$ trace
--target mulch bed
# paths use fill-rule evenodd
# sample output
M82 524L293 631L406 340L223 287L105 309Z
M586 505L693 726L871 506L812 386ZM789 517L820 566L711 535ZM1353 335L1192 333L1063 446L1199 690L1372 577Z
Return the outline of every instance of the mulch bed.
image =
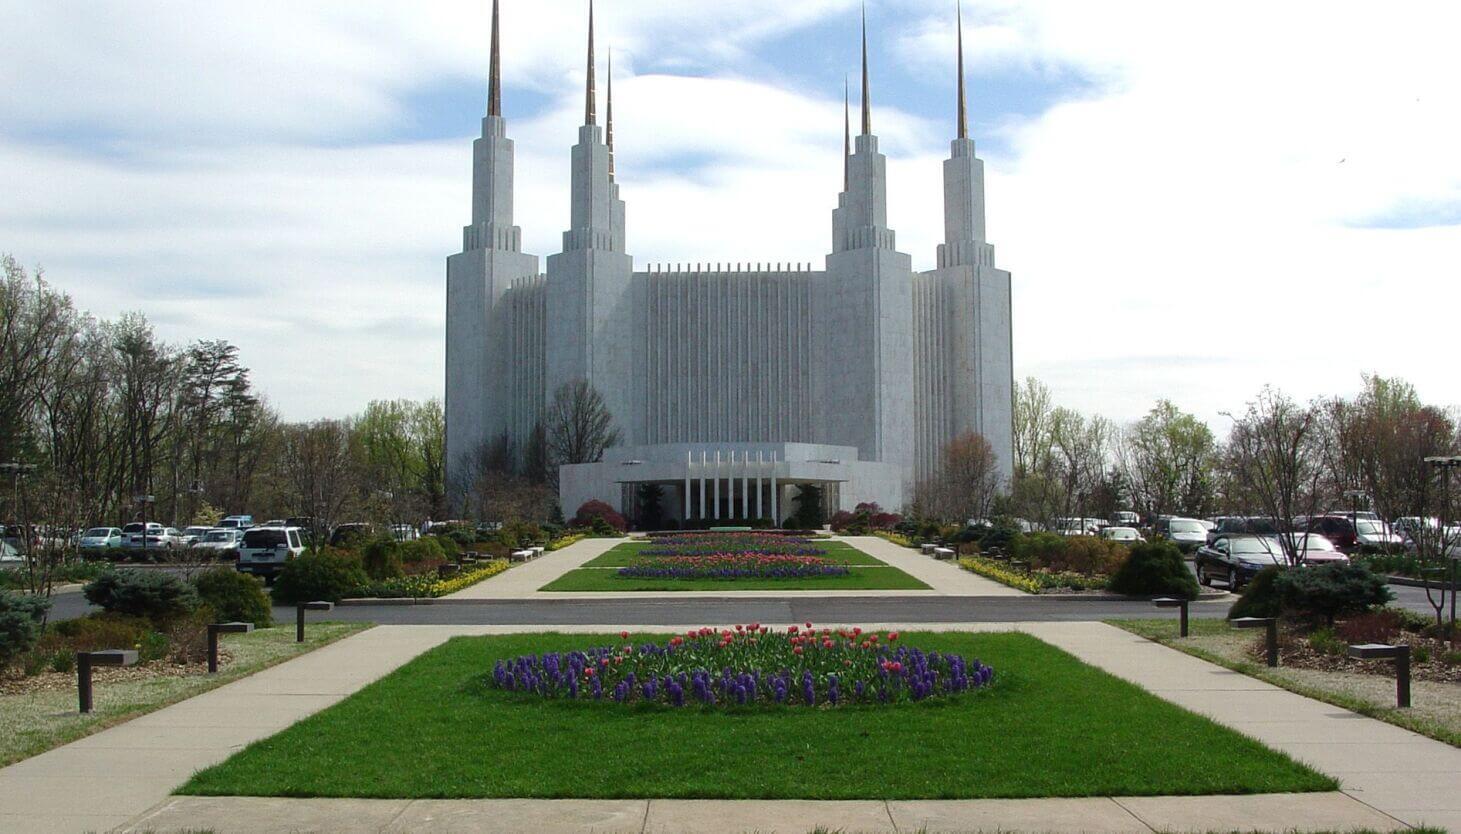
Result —
M208 674L206 660L199 662L179 663L168 660L158 660L127 667L93 667L92 677L94 684L112 684L167 677L174 678L200 676ZM0 672L0 695L25 695L33 693L76 689L77 677L74 668L68 672L56 672L49 669L32 676L26 676L20 669L11 669ZM228 649L219 648L220 670L233 662L233 655Z
M1389 660L1357 660L1344 655L1329 654L1314 650L1305 635L1288 632L1280 634L1280 665L1288 667L1322 671L1364 674L1393 678L1395 673L1394 662ZM1429 659L1421 664L1412 659L1412 679L1443 683L1461 684L1461 664L1446 664L1440 658L1451 650L1449 642L1412 633L1402 633L1395 638L1398 642L1411 645L1413 654L1422 647L1429 651ZM1263 639L1260 635L1246 646L1245 652L1249 659L1260 664L1266 662L1266 652Z

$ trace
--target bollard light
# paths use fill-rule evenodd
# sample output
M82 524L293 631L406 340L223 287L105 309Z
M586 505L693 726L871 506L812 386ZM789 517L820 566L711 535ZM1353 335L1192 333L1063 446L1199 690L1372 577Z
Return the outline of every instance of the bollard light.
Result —
M1231 626L1241 629L1266 628L1266 644L1267 666L1276 668L1279 664L1279 654L1277 634L1277 618L1244 617L1231 620Z
M208 670L210 674L218 672L218 657L219 635L227 633L247 633L254 630L254 624L250 622L230 622L228 623L213 623L208 625Z
M1180 613L1180 637L1185 638L1189 636L1189 601L1185 598L1159 597L1152 600L1153 604L1159 608L1178 608Z
M76 664L78 680L79 711L84 714L92 712L93 702L92 671L93 666L130 666L138 663L138 652L134 650L103 650L97 651L76 653Z
M311 601L297 604L297 619L296 642L304 642L305 636L305 614L306 610L317 611L331 611L334 607L334 603L327 601Z
M1407 645L1366 644L1348 646L1348 656L1358 659L1394 659L1396 668L1397 694L1397 708L1409 708L1411 704L1411 682L1410 665L1411 647Z

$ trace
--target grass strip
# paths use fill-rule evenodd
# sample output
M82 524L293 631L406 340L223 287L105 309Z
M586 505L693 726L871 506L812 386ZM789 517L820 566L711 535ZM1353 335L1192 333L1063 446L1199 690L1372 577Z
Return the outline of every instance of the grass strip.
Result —
M1003 797L1230 794L1336 790L1337 782L1242 735L1166 702L1026 634L904 633L902 640L927 650L956 651L994 666L997 681L974 697L950 702L828 708L679 708L586 701L544 701L482 686L496 658L619 643L617 635L529 634L455 638L342 701L196 775L179 791L186 794L308 797L487 798L945 799Z
M1274 685L1303 696L1389 723L1456 747L1461 747L1461 727L1434 719L1413 709L1405 710L1351 695L1334 688L1295 679L1293 671L1282 667L1271 669L1263 664L1241 659L1194 644L1194 639L1232 635L1235 640L1252 641L1251 633L1234 630L1225 619L1194 618L1190 622L1190 636L1186 641L1177 636L1176 626L1172 621L1164 619L1130 620L1112 619L1107 623L1206 661Z
M96 682L93 713L80 714L75 687L13 695L0 695L0 766L11 764L229 683L371 627L367 623L321 623L308 625L305 643L296 643L294 625L274 627L226 637L226 646L234 658L215 675L163 676L113 683Z

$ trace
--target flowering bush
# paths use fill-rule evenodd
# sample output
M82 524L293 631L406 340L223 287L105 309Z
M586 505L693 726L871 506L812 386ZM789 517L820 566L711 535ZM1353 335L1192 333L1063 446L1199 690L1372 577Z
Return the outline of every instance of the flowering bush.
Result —
M803 578L823 576L842 576L850 574L848 567L829 564L819 556L771 555L756 553L714 553L705 555L651 557L619 569L618 575L627 578L698 578L721 579L758 578Z
M1007 563L985 557L975 555L960 558L958 562L962 568L1020 590L1035 594L1060 590L1080 591L1106 588L1107 582L1106 577L1092 576L1070 572L1054 572L1042 570L1021 571L1011 567Z
M605 502L592 498L581 505L571 522L571 526L577 528L592 528L595 520L601 520L614 531L623 532L628 528L627 519Z
M633 644L627 631L620 634L622 644L571 652L524 656L497 662L487 682L488 687L546 699L583 699L657 703L677 707L693 704L707 706L785 705L834 707L846 704L884 704L956 697L991 684L994 671L977 660L967 661L959 654L926 651L898 644L899 633L864 632L861 628L815 629L809 624L774 632L758 624L721 629L700 628L666 642Z
M360 598L436 598L455 592L505 571L509 565L508 560L492 560L461 571L450 578L442 578L433 573L401 576L356 587L347 596Z

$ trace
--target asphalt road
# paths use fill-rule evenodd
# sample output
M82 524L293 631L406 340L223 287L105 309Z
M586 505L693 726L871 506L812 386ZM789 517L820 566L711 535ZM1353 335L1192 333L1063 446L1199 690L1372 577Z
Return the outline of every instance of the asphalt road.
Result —
M746 621L849 623L897 622L904 623L1054 621L1085 621L1119 618L1174 617L1174 612L1158 610L1145 601L1089 599L1057 599L1037 597L878 596L874 597L697 598L685 599L438 601L434 604L339 606L329 614L310 617L392 624L609 625L630 624L677 626L716 625ZM78 592L56 596L51 614L51 621L79 617L92 609ZM1393 586L1397 605L1427 614L1432 613L1422 589ZM1232 598L1193 603L1192 616L1215 617L1226 615ZM275 608L276 621L293 622L294 608Z

